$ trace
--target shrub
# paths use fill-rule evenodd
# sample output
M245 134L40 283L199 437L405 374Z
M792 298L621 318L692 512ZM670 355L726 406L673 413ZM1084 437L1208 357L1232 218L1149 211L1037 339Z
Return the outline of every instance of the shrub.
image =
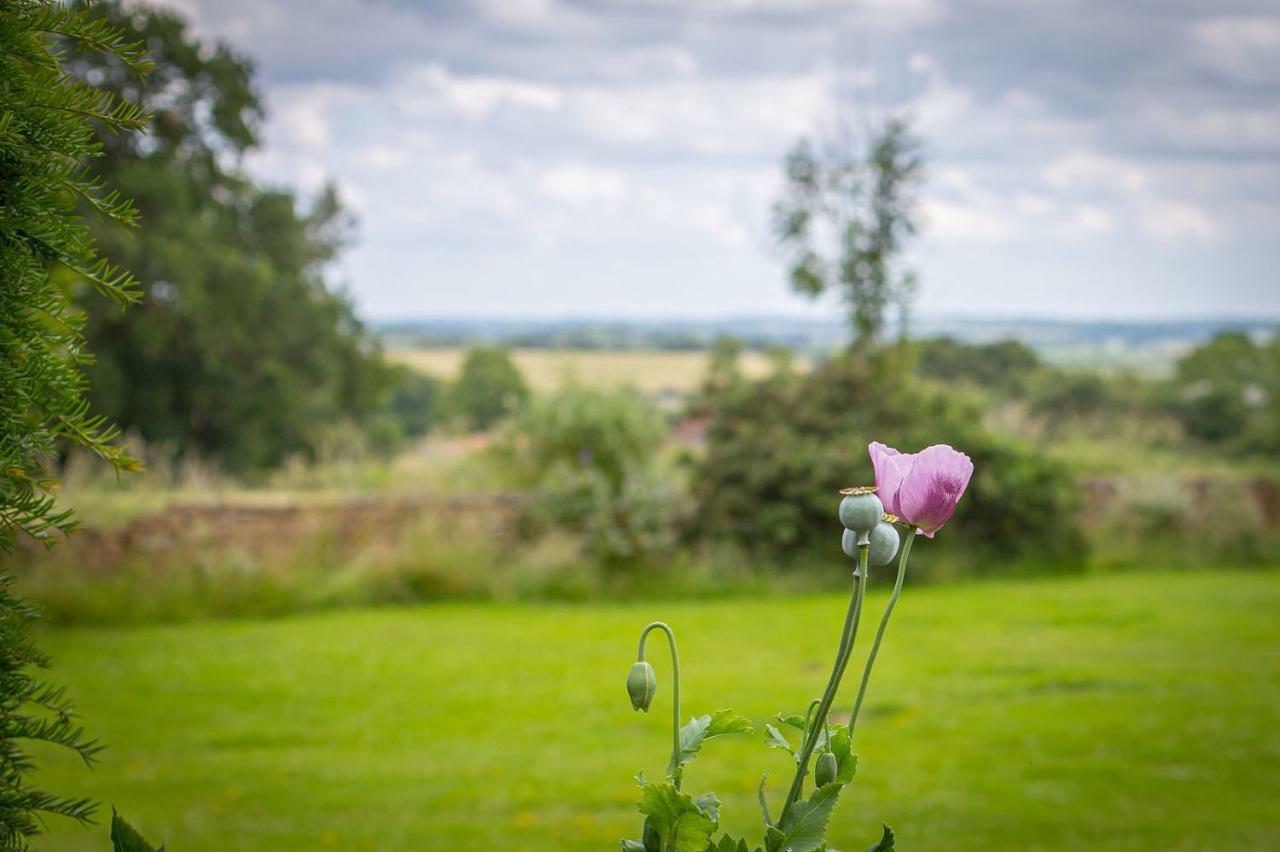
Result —
M470 429L477 431L487 430L522 407L528 399L529 393L523 377L506 350L499 348L473 348L467 352L451 392L451 403L454 414L462 418Z
M572 385L534 402L511 424L496 448L514 483L532 490L532 498L526 510L526 523L534 530L555 527L580 532L590 554L613 566L632 562L670 546L673 518L678 500L674 486L657 474L657 454L667 426L662 415L642 398L627 391L598 391Z
M1010 339L986 344L968 344L946 337L937 337L920 341L915 344L918 353L920 373L924 376L948 382L964 382L995 391L1003 395L1017 395L1023 392L1030 377L1041 368L1041 361L1035 351L1022 342Z
M388 406L389 414L405 437L414 438L424 436L439 419L440 413L441 392L439 380L402 365L392 367L393 387Z
M792 560L839 547L828 534L829 518L840 488L873 480L865 450L872 437L908 451L935 443L951 443L970 453L979 472L958 512L957 533L941 549L971 569L981 569L984 556L999 551L1002 566L1033 557L1043 564L1077 564L1085 554L1084 539L1076 520L1077 490L1068 470L981 428L980 411L970 404L919 383L892 366L891 356L868 359L838 358L803 376L774 376L717 399L705 455L693 464L691 489L695 507L692 534L733 541L758 554Z

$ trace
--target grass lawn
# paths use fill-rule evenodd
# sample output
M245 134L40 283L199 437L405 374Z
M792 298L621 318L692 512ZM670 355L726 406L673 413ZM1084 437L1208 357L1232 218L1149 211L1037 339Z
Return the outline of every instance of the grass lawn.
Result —
M670 667L653 646L661 688L652 714L631 712L623 687L638 630L652 616L671 621L681 641L686 714L731 706L761 722L776 710L801 711L824 683L844 604L838 596L770 602L762 600L571 607L440 606L330 613L275 621L50 631L45 638L92 729L112 746L92 773L64 756L44 755L41 781L61 792L83 792L113 804L169 850L604 850L639 832L632 775L660 776L666 759ZM860 774L837 808L831 840L843 850L866 849L883 819L896 826L902 850L1280 850L1280 573L1150 574L908 589L882 652L859 741ZM754 737L712 742L686 773L688 791L716 790L726 802L722 827L759 839L755 787L765 766L774 803L788 780L787 757ZM105 831L55 823L41 850L104 850ZM856 658L839 703L847 713L860 664Z

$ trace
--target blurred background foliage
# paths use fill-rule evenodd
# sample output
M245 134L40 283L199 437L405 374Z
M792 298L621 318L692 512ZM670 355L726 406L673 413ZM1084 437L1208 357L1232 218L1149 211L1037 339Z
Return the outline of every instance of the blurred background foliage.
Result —
M1280 555L1276 453L1280 448L1280 337L1227 331L1188 350L1163 373L1047 360L1043 350L1016 339L973 341L911 334L915 280L902 251L917 228L917 196L926 175L922 144L906 121L892 118L858 141L846 135L801 139L786 157L772 225L794 289L838 303L848 330L845 346L807 347L678 329L648 335L629 328L467 335L417 346L402 332L386 335L362 325L334 272L334 260L355 235L355 222L331 186L310 197L255 182L242 164L258 144L265 111L250 62L226 45L203 42L171 11L96 3L76 8L146 44L157 69L142 82L117 60L69 47L67 68L75 77L141 103L156 115L148 136L101 134L104 156L91 160L92 173L135 198L146 226L134 233L94 218L89 224L105 255L137 273L144 299L129 313L92 297L84 279L63 271L59 280L81 313L95 361L85 367L94 406L125 428L125 444L151 468L147 476L121 481L64 443L58 456L67 496L92 527L84 539L48 556L25 548L16 558L26 589L61 619L101 620L245 614L343 604L441 597L537 598L824 588L839 578L828 566L840 557L830 520L837 489L872 478L865 445L875 439L909 450L946 441L973 455L977 473L954 523L917 560L917 578L1100 570L1148 564L1265 564ZM1214 512L1199 511L1204 494L1213 494Z

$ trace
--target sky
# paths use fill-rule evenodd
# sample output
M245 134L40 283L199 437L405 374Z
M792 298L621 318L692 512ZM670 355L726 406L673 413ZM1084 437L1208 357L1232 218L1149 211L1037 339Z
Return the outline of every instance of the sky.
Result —
M247 161L255 176L310 193L332 180L358 218L357 241L334 271L365 317L383 320L426 316L685 317L832 315L836 305L811 303L788 291L783 255L770 239L770 207L781 186L781 157L797 139L845 129L856 137L891 115L908 115L924 142L929 174L919 205L923 228L905 260L921 279L916 311L924 314L1104 318L1280 315L1280 6L1271 0L650 0L154 0L183 12L201 37L224 40L255 63L268 111L262 145Z

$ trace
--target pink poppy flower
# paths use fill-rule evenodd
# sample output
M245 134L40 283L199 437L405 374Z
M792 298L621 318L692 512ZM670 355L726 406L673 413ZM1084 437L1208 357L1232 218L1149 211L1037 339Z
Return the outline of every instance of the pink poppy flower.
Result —
M897 515L900 520L917 527L930 539L951 517L972 476L973 464L969 457L947 445L933 445L915 454L905 454L878 442L872 442L868 448L875 473L877 492L887 513Z

